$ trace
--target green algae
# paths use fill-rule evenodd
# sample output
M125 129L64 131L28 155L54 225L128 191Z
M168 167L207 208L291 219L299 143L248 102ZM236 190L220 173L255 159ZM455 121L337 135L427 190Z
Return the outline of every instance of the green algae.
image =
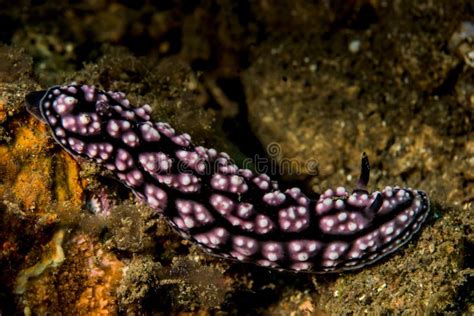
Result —
M47 269L51 269L59 267L63 263L65 259L64 251L62 247L62 243L64 239L64 230L60 229L54 234L49 246L50 249L43 254L39 262L34 265L23 270L19 272L17 276L15 288L14 290L15 294L23 294L27 289L29 279L37 277L44 273Z

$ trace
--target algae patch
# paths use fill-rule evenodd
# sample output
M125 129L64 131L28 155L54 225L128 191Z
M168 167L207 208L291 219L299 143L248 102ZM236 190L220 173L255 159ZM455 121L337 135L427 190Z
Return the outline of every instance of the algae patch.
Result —
M32 278L38 277L40 275L49 268L54 268L58 267L62 264L65 259L64 250L63 252L62 244L64 237L64 230L60 229L54 235L52 239L48 244L46 253L44 254L39 262L33 266L21 271L18 275L16 281L16 285L14 291L17 294L23 294L26 290L28 283L28 281Z

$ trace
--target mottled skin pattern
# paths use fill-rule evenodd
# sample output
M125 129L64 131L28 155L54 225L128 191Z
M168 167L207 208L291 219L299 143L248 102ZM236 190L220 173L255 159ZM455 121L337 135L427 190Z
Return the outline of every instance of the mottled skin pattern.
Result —
M249 170L238 168L226 153L220 153L215 150L193 145L188 134L179 134L166 123L151 121L149 104L135 109L121 92L106 92L86 85L53 86L46 91L32 92L26 98L28 110L48 125L55 140L71 154L91 159L111 171L142 200L161 214L182 236L195 242L205 251L223 257L283 270L323 273L356 269L374 262L402 246L419 230L429 211L429 200L424 192L408 188L390 187L371 193L365 190L369 177L368 159L363 156L361 177L355 191L349 193L342 187L327 190L316 200L310 200L297 188L282 190L266 174L256 174Z

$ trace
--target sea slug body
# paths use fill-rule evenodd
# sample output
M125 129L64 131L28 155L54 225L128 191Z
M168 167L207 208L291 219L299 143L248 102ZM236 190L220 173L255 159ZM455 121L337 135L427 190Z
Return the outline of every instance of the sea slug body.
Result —
M315 200L308 199L298 188L282 189L265 174L257 174L247 169L239 169L225 152L193 145L189 134L178 134L168 123L151 121L151 109L148 104L138 108L132 107L122 92L103 91L88 85L53 86L47 90L30 93L26 98L28 110L48 125L55 140L72 155L88 158L110 170L142 200L162 215L182 236L195 242L205 251L222 257L282 270L324 273L354 270L375 262L405 244L419 230L429 213L429 201L424 191L388 186L383 190L370 193L366 191L369 174L368 158L363 155L361 176L355 190L351 192L342 187L327 190Z

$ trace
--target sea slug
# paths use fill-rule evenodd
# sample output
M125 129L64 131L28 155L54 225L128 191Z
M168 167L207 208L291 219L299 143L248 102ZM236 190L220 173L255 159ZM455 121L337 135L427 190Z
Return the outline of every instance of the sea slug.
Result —
M110 170L142 200L162 215L180 235L198 244L203 250L218 256L281 270L302 271L317 273L338 272L357 269L372 263L393 252L409 241L422 225L429 213L429 201L425 192L413 189L387 186L383 191L367 192L366 187L369 177L368 157L363 156L360 178L356 189L350 192L343 187L327 190L316 199L309 199L298 188L282 189L265 174L257 174L247 169L239 169L225 152L193 145L189 134L178 134L168 123L151 121L151 109L149 105L133 107L122 92L102 91L93 86L73 84L30 93L26 98L27 110L48 125L55 140L72 155L88 158Z

